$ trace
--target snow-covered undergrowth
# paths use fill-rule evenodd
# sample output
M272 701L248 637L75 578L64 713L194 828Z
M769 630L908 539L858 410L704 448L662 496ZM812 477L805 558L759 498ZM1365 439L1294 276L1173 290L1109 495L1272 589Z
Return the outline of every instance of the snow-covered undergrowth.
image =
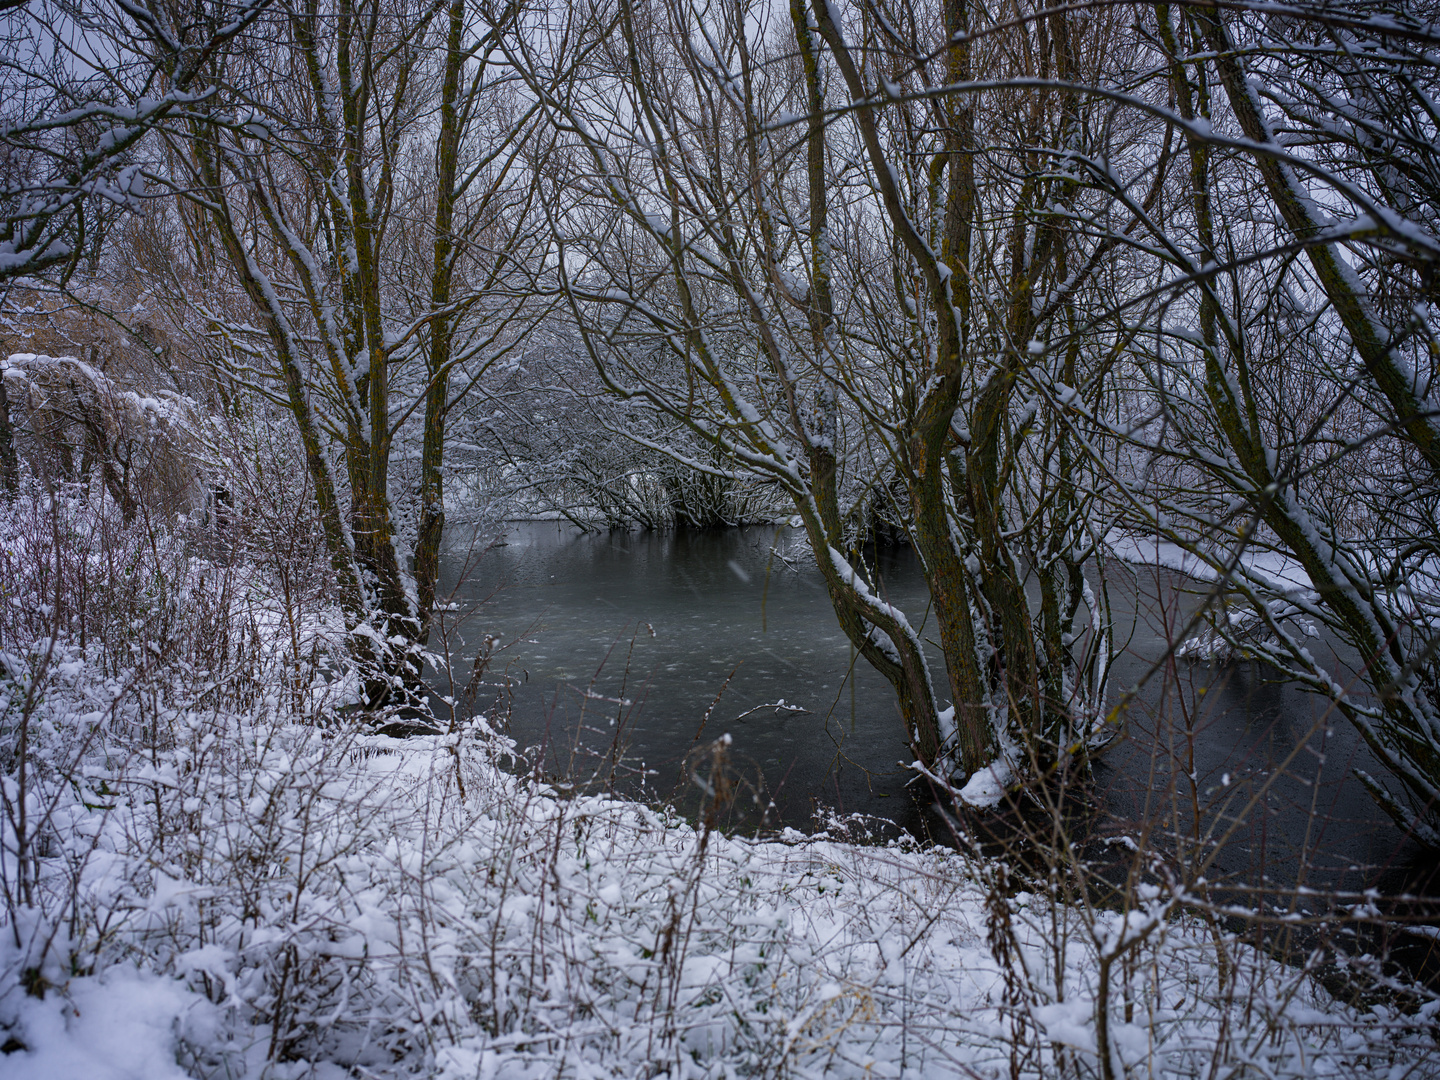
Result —
M765 841L733 838L636 804L591 797L564 798L502 768L510 745L478 719L443 737L399 741L354 733L336 720L322 680L298 681L290 626L323 642L319 615L276 612L265 574L249 566L225 572L230 606L203 618L198 575L220 570L157 544L135 546L119 572L145 575L127 632L81 638L43 599L49 577L9 564L0 685L5 910L0 933L0 1075L51 1080L135 1077L681 1077L1426 1076L1437 1067L1429 1013L1339 1004L1303 970L1270 959L1198 916L1182 894L1140 885L1122 912L1064 905L1005 885L996 865L916 845L864 846L791 834ZM226 634L270 611L269 630L238 651ZM137 645L125 658L112 655L127 634ZM148 636L163 615L169 637ZM101 574L99 562L65 572Z
M1111 976L1111 1042L1118 1074L1204 1076L1217 1057L1262 1064L1267 1075L1381 1075L1428 1053L1429 1039L1401 1018L1353 1012L1328 999L1303 973L1250 953L1228 983L1219 977L1214 943L1158 894L1128 914L1070 912L1023 893L1005 899L988 892L967 860L947 851L861 847L823 839L759 842L709 834L637 805L596 798L561 800L494 767L495 739L480 726L451 739L341 738L291 723L269 703L247 717L181 710L165 717L174 745L138 756L108 736L52 810L32 898L0 940L0 1025L16 1044L4 1071L14 1077L341 1075L533 1076L644 1075L1008 1076L1016 1054L1022 1075L1096 1074L1097 957L1147 935ZM57 741L83 715L85 671L69 660L41 720ZM33 790L37 804L56 795L44 782ZM1026 970L1006 973L997 955Z

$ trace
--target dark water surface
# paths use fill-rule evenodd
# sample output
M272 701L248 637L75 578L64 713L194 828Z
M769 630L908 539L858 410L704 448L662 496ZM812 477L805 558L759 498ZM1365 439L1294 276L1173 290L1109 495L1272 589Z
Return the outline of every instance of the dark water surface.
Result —
M729 733L736 768L775 803L768 822L804 828L828 811L885 816L911 832L935 834L941 827L934 812L912 799L903 728L888 683L851 652L799 531L756 526L717 532L583 532L553 523L510 523L480 531L471 547L452 545L447 562L452 582L471 564L453 598L462 604L456 667L465 673L485 633L501 639L477 707L497 715L497 693L508 700L510 732L555 777L612 786L618 792L694 806L686 762L697 748ZM1087 823L1122 846L1145 829L1192 833L1196 805L1204 834L1227 837L1215 858L1212 880L1280 881L1351 887L1399 873L1412 855L1402 836L1349 773L1356 766L1378 771L1351 728L1320 701L1254 663L1205 664L1171 660L1149 675L1117 738L1101 753L1088 791ZM1112 701L1146 677L1200 601L1183 577L1160 569L1111 566L1106 576L1122 648L1112 674ZM921 623L927 594L912 551L881 550L878 590Z

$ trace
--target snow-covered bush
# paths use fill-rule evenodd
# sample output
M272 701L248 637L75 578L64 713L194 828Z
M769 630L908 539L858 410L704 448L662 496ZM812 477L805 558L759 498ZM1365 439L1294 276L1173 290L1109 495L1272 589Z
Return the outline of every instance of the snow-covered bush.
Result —
M190 509L204 502L204 489L196 452L204 437L205 418L194 401L172 392L136 393L76 357L16 354L0 362L0 376L5 382L14 424L20 433L18 452L33 472L54 483L69 482L87 485L96 477L129 520L142 508L162 515Z

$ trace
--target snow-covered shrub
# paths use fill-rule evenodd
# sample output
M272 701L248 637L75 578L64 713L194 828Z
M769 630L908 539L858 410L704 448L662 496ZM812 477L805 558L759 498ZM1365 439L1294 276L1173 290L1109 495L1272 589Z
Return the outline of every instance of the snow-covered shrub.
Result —
M196 555L196 527L182 519L170 527L126 514L113 502L76 486L45 487L29 480L15 497L0 504L0 752L5 838L0 888L25 984L40 993L58 977L94 968L96 943L88 933L95 903L84 890L87 861L99 851L93 808L106 820L142 761L151 774L195 740L195 708L215 715L256 715L281 689L318 717L328 705L319 660L334 653L335 625L325 609L301 612L286 607L270 575L257 574L254 567L216 565ZM137 832L147 844L164 844L174 831L154 786L154 826ZM288 624L304 637L312 663L302 671L291 651L272 647ZM51 857L61 859L65 872L56 877Z
M1177 657L1203 662L1225 663L1254 658L1257 646L1272 654L1281 645L1270 629L1273 624L1281 624L1293 629L1297 637L1317 637L1319 632L1311 621L1298 617L1296 606L1284 600L1272 600L1266 607L1265 619L1252 608L1227 605L1221 602L1204 609L1204 625L1196 634L1177 645L1174 652Z
M166 515L192 508L204 500L204 490L197 454L206 420L194 401L172 392L137 393L76 357L16 353L0 363L0 369L14 414L10 419L21 434L18 452L34 473L54 483L71 482L87 485L96 477L128 519L143 507L148 513Z
M1218 1062L1262 1065L1267 1076L1378 1075L1377 1070L1433 1064L1427 1014L1412 1018L1340 1005L1298 970L1228 939L1223 970L1206 923L1181 912L1183 897L1155 892L1129 912L1083 912L1022 891L1009 895L987 888L971 859L940 849L868 847L794 835L759 843L694 828L638 805L590 797L565 800L494 768L495 741L481 725L454 739L329 738L277 710L246 718L193 713L176 748L105 776L111 810L72 799L57 816L57 845L40 862L80 860L84 916L62 939L72 959L24 982L11 934L5 935L0 1021L23 1048L7 1059L21 1069L55 1051L43 1040L81 1036L87 1017L69 1006L127 992L143 976L171 989L156 1000L177 1057L193 1076L307 1075L324 1063L356 1075L513 1076L1106 1076L1095 1020L1108 1016L1109 1075L1204 1076ZM145 1050L120 1043L112 1049L114 1068ZM47 989L42 1002L25 997L25 986Z

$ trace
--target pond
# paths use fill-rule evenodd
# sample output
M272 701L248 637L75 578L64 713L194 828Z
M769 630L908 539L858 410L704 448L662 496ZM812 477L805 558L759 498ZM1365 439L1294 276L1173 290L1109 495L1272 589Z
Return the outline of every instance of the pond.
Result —
M727 733L737 774L762 794L769 826L809 827L832 813L874 815L917 835L943 836L948 828L917 791L899 714L888 684L853 651L838 625L802 533L787 527L750 527L708 532L587 532L556 522L512 522L483 529L448 550L448 576L461 621L454 648L456 670L466 674L484 634L500 639L476 708L508 717L509 733L549 777L693 809L693 786L685 763L698 748ZM1351 727L1316 698L1255 663L1198 663L1168 659L1169 646L1201 599L1187 579L1167 569L1111 564L1106 572L1121 648L1113 669L1112 698L1144 681L1117 738L1099 755L1088 794L1091 824L1122 846L1145 828L1191 833L1198 808L1201 832L1224 838L1212 875L1353 887L1404 869L1414 852L1351 774L1355 767L1378 770ZM878 591L920 621L928 596L913 552L893 547L877 554Z

